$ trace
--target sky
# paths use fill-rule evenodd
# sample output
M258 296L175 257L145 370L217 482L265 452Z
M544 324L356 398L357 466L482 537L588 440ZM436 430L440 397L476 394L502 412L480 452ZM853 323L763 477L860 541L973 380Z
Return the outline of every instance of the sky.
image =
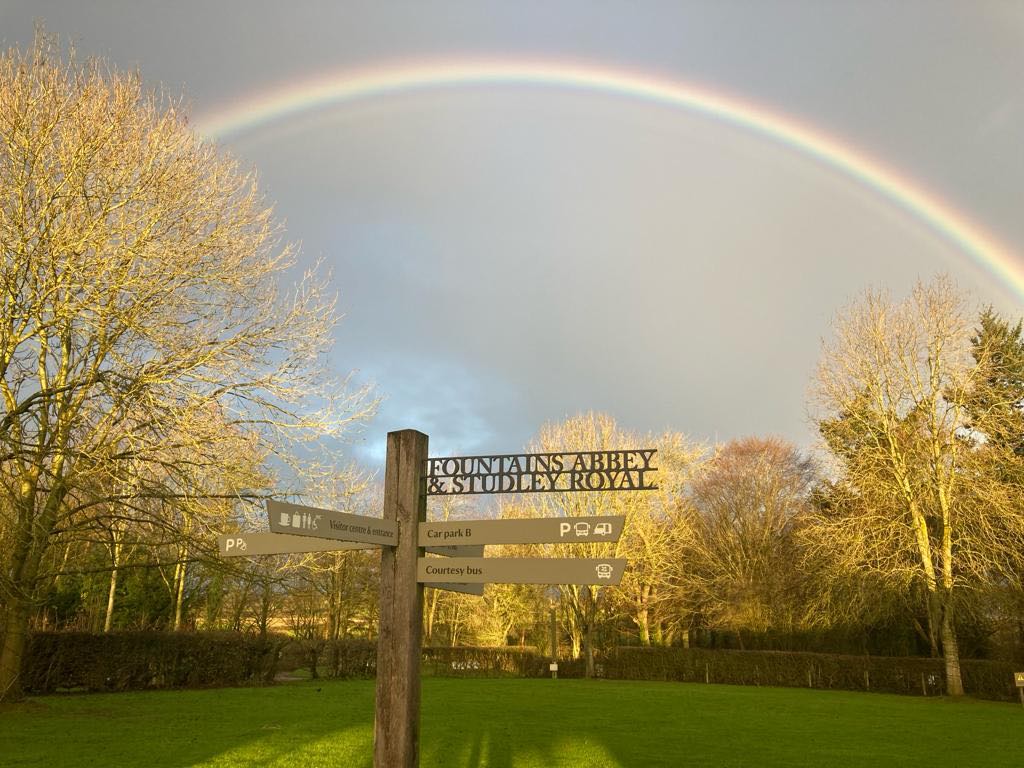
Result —
M589 409L611 413L626 430L677 430L708 444L750 435L778 435L811 450L816 441L806 396L831 319L870 285L903 296L914 282L947 271L978 301L1018 318L1024 269L1024 4L1017 2L514 2L63 2L0 0L0 46L27 46L37 20L83 55L103 57L186 102L195 129L259 173L261 187L301 249L301 263L329 266L343 313L330 359L333 369L373 383L384 402L348 450L371 468L382 461L387 431L413 427L430 435L432 455L506 453L521 450L543 425ZM284 100L387 72L405 72L405 80L346 99L255 120L270 94ZM862 168L882 168L902 185L896 193L776 130L793 125ZM917 204L924 199L985 240L972 250ZM615 78L702 97L687 104L606 85ZM492 75L408 82L410 74L446 68ZM565 81L569 71L602 72L595 86ZM733 112L700 109L717 98ZM498 69L535 75L495 78ZM1003 273L986 265L999 252Z

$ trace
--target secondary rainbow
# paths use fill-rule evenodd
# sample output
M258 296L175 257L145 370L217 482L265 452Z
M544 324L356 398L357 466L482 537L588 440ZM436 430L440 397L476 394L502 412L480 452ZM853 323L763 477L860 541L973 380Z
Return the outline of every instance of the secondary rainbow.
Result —
M689 83L596 65L559 61L466 59L458 60L408 62L365 69L344 70L285 85L241 99L224 110L199 117L196 122L199 133L217 139L238 135L300 114L366 98L387 96L417 90L486 85L516 85L574 89L607 94L684 109L765 136L848 176L913 215L956 246L1013 292L1017 298L1024 301L1024 264L1009 249L943 200L879 161L837 139L792 118L774 113L760 106Z

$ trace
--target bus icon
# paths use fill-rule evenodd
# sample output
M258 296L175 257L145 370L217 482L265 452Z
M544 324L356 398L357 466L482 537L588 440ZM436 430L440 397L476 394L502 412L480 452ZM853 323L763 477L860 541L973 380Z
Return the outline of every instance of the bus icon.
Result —
M601 563L595 567L598 579L606 579L610 580L614 569L611 564Z

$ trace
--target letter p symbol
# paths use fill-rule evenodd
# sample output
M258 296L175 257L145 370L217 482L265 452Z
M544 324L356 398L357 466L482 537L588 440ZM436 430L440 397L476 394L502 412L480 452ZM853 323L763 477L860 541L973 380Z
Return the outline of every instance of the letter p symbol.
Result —
M559 533L560 537L564 537L566 533L570 532L571 528L572 528L571 524L566 522L559 523Z

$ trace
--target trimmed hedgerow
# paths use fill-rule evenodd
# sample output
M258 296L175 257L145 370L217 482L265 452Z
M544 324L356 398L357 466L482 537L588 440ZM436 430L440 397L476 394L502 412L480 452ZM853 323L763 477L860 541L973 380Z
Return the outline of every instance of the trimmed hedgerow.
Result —
M846 655L771 651L712 651L700 649L621 647L602 655L601 664L604 676L619 679L656 680L874 691L914 695L942 695L945 685L945 668L942 659ZM962 660L961 670L966 692L979 698L1009 700L1015 696L1012 663L996 661Z
M30 638L22 671L24 688L31 693L48 693L60 690L117 691L169 688L189 688L235 686L273 681L279 652L288 639L275 636L263 638L233 633L116 632L107 634L73 633L34 633Z
M433 647L423 648L423 673L446 677L511 677L527 678L547 676L548 661L537 654L536 649L510 646L511 647Z
M348 638L328 642L321 658L326 665L326 674L333 678L366 679L376 677L376 655L377 645L375 641L355 638Z
M231 633L124 632L108 634L66 633L37 633L31 637L23 673L25 689L35 694L65 690L114 691L167 688L232 686L271 682L277 670L299 667L305 657L301 645L281 636L258 637ZM945 685L944 663L941 659L827 654L801 652L711 650L696 648L619 647L595 655L595 675L607 678L872 691L912 695L942 695ZM448 677L504 677L537 678L550 676L549 659L530 647L430 647L422 649L423 674ZM340 678L373 678L376 673L376 642L360 639L325 641L319 654L321 674ZM1017 696L1013 681L1014 664L1002 661L963 660L960 665L966 692L981 699L1012 700ZM558 677L577 678L585 676L585 660L559 660Z

